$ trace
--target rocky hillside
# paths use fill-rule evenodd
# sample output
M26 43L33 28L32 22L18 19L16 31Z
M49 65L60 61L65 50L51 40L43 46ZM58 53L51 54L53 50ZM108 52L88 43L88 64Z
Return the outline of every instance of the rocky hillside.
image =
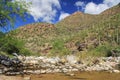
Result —
M119 51L120 49L120 22L120 6L118 3L118 5L111 8L98 15L95 15L85 14L81 12L76 12L66 18L54 25L55 24L41 23L37 23L26 25L17 29L17 30L11 32L10 34L18 39L23 40L25 43L25 48L26 48L32 52L35 53L39 54L60 55L71 54L76 53L74 54L85 53L81 55L85 55L104 56L109 56L111 52L111 50L115 50Z

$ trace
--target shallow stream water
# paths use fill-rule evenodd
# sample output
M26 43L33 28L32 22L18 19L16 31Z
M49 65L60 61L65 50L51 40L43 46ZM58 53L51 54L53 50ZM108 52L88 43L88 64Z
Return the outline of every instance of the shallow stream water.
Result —
M8 76L0 75L0 80L120 80L120 73L115 73L101 72L75 72L70 74L75 74L71 76L67 74L61 73L46 74L33 75L31 74L32 75L28 75L20 76L21 75L13 76Z

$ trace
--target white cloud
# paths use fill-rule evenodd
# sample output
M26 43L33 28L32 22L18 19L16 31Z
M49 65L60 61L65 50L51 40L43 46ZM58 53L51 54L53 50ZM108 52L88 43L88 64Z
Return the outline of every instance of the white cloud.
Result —
M59 18L59 20L61 20L65 18L71 14L62 12Z
M120 4L120 0L104 0L104 2L102 2L110 7L117 5L119 2Z
M92 2L91 2L87 4L85 8L85 13L96 14L98 14L105 10L109 8L106 4L100 4L98 5Z
M59 1L60 0L27 0L27 1L28 2L32 2L32 3L30 7L27 9L31 12L28 12L33 16L35 21L40 20L46 22L50 22L54 21L57 13L57 10L61 8ZM18 0L16 1L20 1L22 0ZM25 1L26 1L26 0L23 0Z
M75 6L79 7L84 5L84 2L78 1L75 3Z
M103 3L99 4L94 4L96 3L91 2L87 4L84 11L85 13L94 14L98 14L109 8L114 6L118 4L119 2L120 4L120 0L104 0Z
M84 11L85 3L81 1L78 1L74 4L77 8L79 12L81 6L82 11L83 9Z

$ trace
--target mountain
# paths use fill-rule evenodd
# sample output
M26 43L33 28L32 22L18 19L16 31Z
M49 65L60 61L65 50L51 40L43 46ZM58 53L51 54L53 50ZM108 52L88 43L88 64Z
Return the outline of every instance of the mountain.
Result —
M112 15L113 15L117 13L120 13L120 2L118 5L106 10L99 15L109 15L107 16Z
M85 14L81 12L76 12L74 13L61 21L56 24L56 26L60 27L58 26L65 27L66 27L70 29L81 28L81 29L85 27L89 27L87 26L94 22L95 22L97 21L93 20L99 16L95 15Z
M83 53L88 54L86 55L103 56L108 56L108 55L112 49L119 49L120 43L120 6L118 3L118 5L111 8L105 11L98 15L85 14L85 13L80 12L76 12L54 25L55 24L43 23L39 23L29 24L21 27L9 33L12 36L20 40L23 40L25 43L25 48L36 54L38 53L40 55L47 55L45 54L52 55L62 55L76 53L76 54Z

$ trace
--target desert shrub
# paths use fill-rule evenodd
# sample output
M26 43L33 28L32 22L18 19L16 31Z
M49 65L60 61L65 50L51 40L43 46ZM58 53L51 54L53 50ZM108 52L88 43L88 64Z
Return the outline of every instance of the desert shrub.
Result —
M53 47L53 49L58 50L62 50L64 47L64 42L63 41L58 39L59 40L56 40L52 43Z
M18 40L8 36L5 37L1 39L0 40L0 46L1 50L5 52L10 53L10 54L15 52L18 53L19 53L19 48L21 48L23 44L22 42Z
M57 39L52 42L52 47L53 47L51 51L52 54L59 55L66 55L70 53L69 48L68 50L65 46L64 40L60 39Z
M109 57L109 56L118 57L120 56L120 49L112 49L112 50L108 52L106 56ZM112 52L113 50L114 54Z
M24 42L15 38L14 38L10 36L6 36L0 39L0 51L10 54L15 53L26 55L30 55L30 53L26 48L25 50L24 43Z
M21 48L19 53L23 55L28 56L33 55L31 54L33 53L28 50L24 48Z
M108 45L101 45L97 46L97 47L92 49L88 51L88 55L89 54L93 56L107 56L105 57L111 56L111 52L110 54L112 47Z

